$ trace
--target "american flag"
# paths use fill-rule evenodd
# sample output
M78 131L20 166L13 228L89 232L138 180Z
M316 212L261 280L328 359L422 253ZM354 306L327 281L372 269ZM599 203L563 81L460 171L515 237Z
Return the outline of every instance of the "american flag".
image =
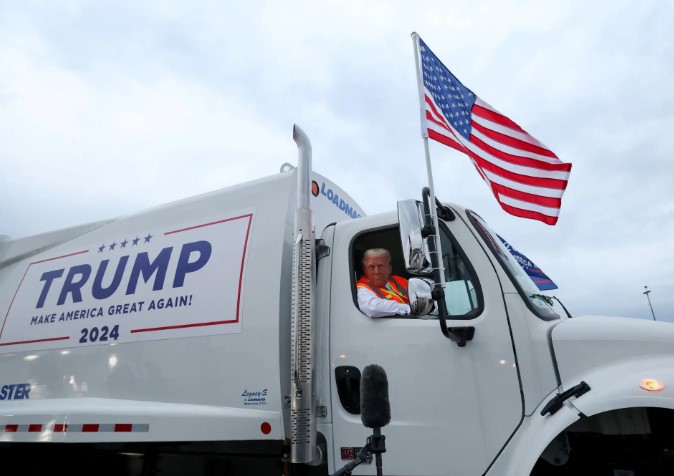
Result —
M562 196L566 188L572 164L562 162L554 153L511 120L480 99L448 70L419 37L426 112L426 126L429 138L467 154L503 209L514 216L538 220L553 226L558 220Z

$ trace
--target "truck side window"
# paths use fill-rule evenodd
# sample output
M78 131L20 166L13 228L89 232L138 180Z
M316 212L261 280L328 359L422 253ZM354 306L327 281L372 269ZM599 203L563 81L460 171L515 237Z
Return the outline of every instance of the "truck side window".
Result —
M445 283L445 294L448 314L451 316L465 316L469 314L477 314L481 306L481 302L482 298L476 276L474 271L463 254L444 229L441 229L441 244Z
M408 274L405 268L398 226L375 230L362 234L355 239L352 246L352 260L353 280L354 302L359 310L364 314L373 318L390 317L409 317L410 311L407 298L407 284ZM379 271L371 270L372 275L366 276L363 269L363 258L367 250L371 250L376 253L367 259L370 266L379 268ZM388 272L385 255L381 254L382 249L387 251L390 255L390 271L388 285L382 272L385 267ZM364 300L359 303L359 294ZM363 282L357 282L363 277Z

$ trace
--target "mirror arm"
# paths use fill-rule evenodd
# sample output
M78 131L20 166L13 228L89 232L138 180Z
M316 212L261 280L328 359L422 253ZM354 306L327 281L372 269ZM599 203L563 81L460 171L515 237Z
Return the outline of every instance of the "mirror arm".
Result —
M453 341L460 347L465 347L467 340L472 340L474 333L474 328L470 327L448 328L446 321L448 317L444 290L440 283L442 282L435 239L428 240L428 245L433 271L434 286L431 295L434 300L438 303L438 314L441 330L444 336ZM421 234L425 237L435 235L439 241L439 234L433 225L430 209L430 192L427 186L423 190L424 224ZM438 212L439 217L445 220L453 220L455 216L451 210L443 205L436 198L436 205L438 205ZM445 214L447 210L452 218L448 218Z
M436 203L437 211L437 216L442 219L446 221L452 221L456 218L454 213L449 207L445 205L436 197L435 199ZM424 187L422 192L424 199L425 211L427 201L430 200L430 191L429 187Z

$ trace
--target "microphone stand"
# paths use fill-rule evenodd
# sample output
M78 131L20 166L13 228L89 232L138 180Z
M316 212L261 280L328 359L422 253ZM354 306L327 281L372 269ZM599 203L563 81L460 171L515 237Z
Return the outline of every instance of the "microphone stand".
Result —
M331 476L351 476L353 469L362 463L369 460L374 453L377 472L377 476L381 476L383 475L381 454L386 452L385 443L385 436L381 434L381 428L375 427L373 430L373 435L368 437L366 444L358 453L354 461L348 463L343 467Z
M370 446L370 452L375 455L375 459L377 471L377 476L383 476L382 463L382 453L386 452L385 443L385 436L381 434L381 430L378 426L373 429L373 436L368 437L366 446Z

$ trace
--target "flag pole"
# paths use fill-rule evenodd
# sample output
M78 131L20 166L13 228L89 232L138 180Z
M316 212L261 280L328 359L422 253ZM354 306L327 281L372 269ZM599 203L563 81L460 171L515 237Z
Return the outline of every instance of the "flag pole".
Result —
M439 237L439 227L437 213L436 200L434 190L433 180L428 139L428 130L426 120L426 114L421 67L421 62L419 59L419 35L414 31L411 36L414 44L415 64L420 110L420 120L421 134L424 146L427 172L427 177L430 195L430 208L431 216L435 233L433 237L436 245L435 249L438 256L437 262L440 273L440 285L444 288L445 279L444 264L442 258L442 254L441 245Z

